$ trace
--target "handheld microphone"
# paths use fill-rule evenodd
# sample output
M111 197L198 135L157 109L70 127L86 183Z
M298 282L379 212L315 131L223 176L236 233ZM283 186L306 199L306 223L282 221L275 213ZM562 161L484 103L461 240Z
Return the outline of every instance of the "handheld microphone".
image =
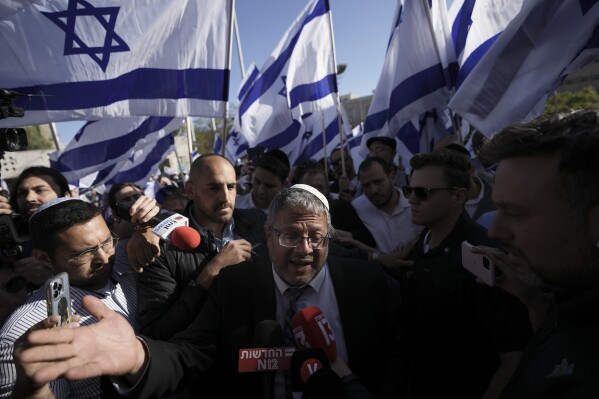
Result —
M254 348L239 349L238 370L241 373L270 371L289 370L291 357L296 348L288 348L284 346L284 340L282 330L278 322L271 320L261 320L255 327L253 339Z
M319 348L310 348L308 349L299 349L291 356L291 378L292 388L294 392L303 392L305 389L308 382L314 374L324 369L330 369L329 361L324 351Z
M177 247L183 250L191 250L199 246L201 239L200 235L195 229L188 227L189 221L187 218L179 214L164 210L161 210L160 213L153 217L145 224L151 227L154 234ZM135 201L124 201L116 204L116 216L131 223L130 209Z
M261 320L256 326L254 331L253 340L254 345L258 347L282 347L284 341L282 329L278 322L274 320ZM263 399L274 398L274 376L272 372L262 373L261 390Z
M291 320L292 329L298 348L319 348L324 351L329 361L334 361L337 356L337 349L334 334L326 318L318 307L314 306L310 306L301 310L294 315Z

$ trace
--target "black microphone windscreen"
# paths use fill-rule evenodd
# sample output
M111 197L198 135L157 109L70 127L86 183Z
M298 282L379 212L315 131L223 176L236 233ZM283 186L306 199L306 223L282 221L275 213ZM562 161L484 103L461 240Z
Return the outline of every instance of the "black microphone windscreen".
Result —
M274 320L262 320L256 324L253 337L253 345L258 348L277 347L284 347L285 345L282 329L279 323Z
M319 348L310 348L297 350L292 355L290 367L291 375L291 380L293 391L298 392L304 390L307 382L315 372L323 368L331 368L327 357L324 351Z

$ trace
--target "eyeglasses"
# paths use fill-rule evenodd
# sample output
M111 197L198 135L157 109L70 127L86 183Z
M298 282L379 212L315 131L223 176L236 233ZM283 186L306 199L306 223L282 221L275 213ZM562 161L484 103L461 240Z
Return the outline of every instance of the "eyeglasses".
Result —
M280 245L284 247L293 248L297 247L305 238L307 241L309 246L313 249L320 249L328 246L330 236L328 234L324 236L318 235L311 237L306 237L294 235L286 234L280 232L273 228L271 228L278 237Z
M427 201L432 193L443 190L455 190L460 187L429 188L431 187L420 187L402 186L402 192L406 198L410 198L413 193L419 201Z
M20 291L24 288L25 288L27 281L25 277L23 276L15 276L6 281L2 286L2 290L12 294L16 293Z
M73 255L71 258L75 263L81 264L85 264L90 262L94 259L97 254L98 250L102 249L105 254L109 254L116 246L119 240L118 236L111 231L111 238L102 243L94 248L89 249L78 254Z

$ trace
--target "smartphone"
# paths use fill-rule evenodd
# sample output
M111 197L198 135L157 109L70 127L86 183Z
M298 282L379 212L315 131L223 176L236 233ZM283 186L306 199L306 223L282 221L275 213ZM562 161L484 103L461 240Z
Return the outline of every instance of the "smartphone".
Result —
M63 272L47 280L45 285L46 289L47 311L48 317L55 315L60 316L60 320L56 326L61 326L62 324L69 323L72 312L70 298L70 290L68 274Z
M471 250L474 246L466 241L462 241L462 261L463 267L479 278L482 281L491 286L495 286L495 280L498 275L496 268L492 261L487 257L481 254L472 253Z

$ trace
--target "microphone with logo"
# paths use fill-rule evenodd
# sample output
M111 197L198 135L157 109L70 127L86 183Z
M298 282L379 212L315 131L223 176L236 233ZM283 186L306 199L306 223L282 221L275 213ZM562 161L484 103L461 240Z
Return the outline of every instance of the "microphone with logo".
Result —
M311 399L327 398L370 399L374 397L361 385L341 358L337 359L337 348L334 333L327 319L319 308L314 305L301 310L293 316L291 322L294 335L299 350L294 353L291 360L292 390L304 392L302 398ZM328 363L337 364L334 371ZM343 370L343 379L336 373Z
M261 397L264 399L271 399L274 395L274 371L288 370L293 348L285 348L283 334L280 324L274 320L262 320L256 324L253 337L253 342L254 348L239 349L238 371L241 373L252 373L257 372L261 373Z
M160 213L153 217L145 225L152 227L152 232L159 237L172 244L176 247L183 250L191 250L199 246L201 241L200 234L194 229L189 226L189 220L185 217L177 213L170 212L162 209ZM131 223L130 209L135 201L124 201L116 204L116 216Z

